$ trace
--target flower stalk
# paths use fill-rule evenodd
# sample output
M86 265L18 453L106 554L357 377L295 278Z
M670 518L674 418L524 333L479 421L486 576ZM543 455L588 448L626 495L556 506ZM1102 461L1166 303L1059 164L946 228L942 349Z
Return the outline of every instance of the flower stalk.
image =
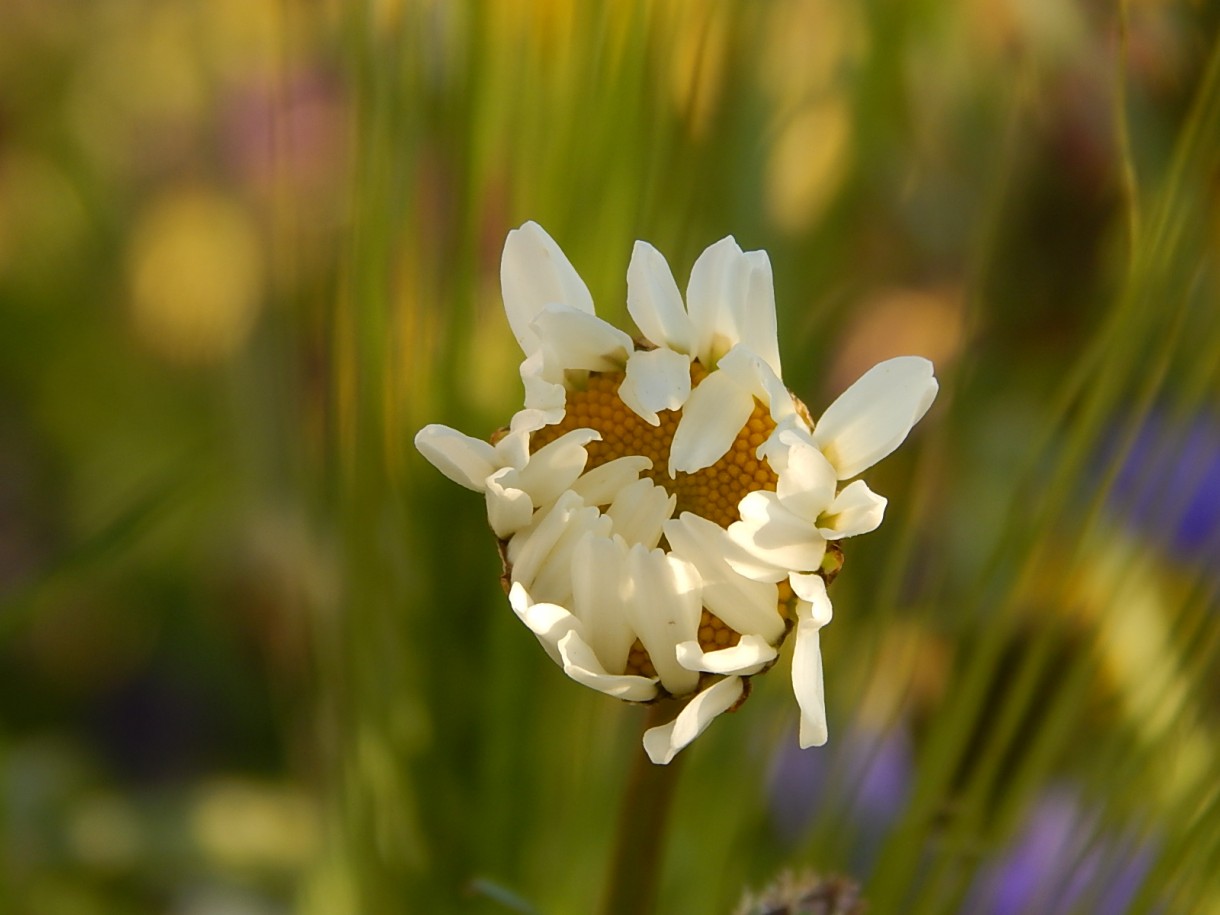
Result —
M664 854L668 820L681 767L681 758L666 766L656 766L637 747L632 754L632 761L620 807L613 853L601 911L603 915L649 915L654 912ZM647 706L645 730L661 725L672 711L663 708L666 703L658 702Z

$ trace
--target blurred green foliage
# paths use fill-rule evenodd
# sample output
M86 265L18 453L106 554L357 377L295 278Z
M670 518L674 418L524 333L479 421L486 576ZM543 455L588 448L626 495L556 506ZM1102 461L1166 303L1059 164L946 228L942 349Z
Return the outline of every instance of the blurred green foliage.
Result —
M795 751L796 714L782 665L688 751L664 861L660 912L723 912L788 866L851 874L876 912L1220 912L1220 796L1215 776L1220 532L1220 207L1220 51L1216 8L1186 0L1038 3L1027 0L516 3L116 0L80 5L11 0L0 7L0 752L4 912L125 913L589 912L601 899L620 795L643 715L565 680L507 609L479 498L453 488L409 447L427 421L490 434L519 404L515 347L498 300L498 251L509 228L534 218L558 240L588 283L602 315L625 327L625 268L634 238L656 243L682 278L699 250L726 233L773 258L785 379L815 414L871 363L904 352L934 359L943 393L910 443L869 480L892 500L886 528L849 549L824 642L832 740L821 750ZM1056 850L1044 863L1020 852L1029 842Z

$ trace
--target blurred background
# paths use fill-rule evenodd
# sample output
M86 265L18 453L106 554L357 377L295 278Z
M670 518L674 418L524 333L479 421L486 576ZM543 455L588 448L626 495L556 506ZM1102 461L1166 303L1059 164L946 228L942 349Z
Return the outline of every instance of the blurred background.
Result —
M427 421L486 436L520 405L516 350L498 299L498 255L507 230L530 218L546 226L588 282L601 314L625 327L625 271L633 240L647 239L667 254L681 286L697 253L726 233L773 260L785 380L816 414L874 361L908 352L932 358L942 383L940 399L904 448L869 476L891 503L884 529L848 547L824 644L831 743L802 752L784 663L688 750L664 858L660 912L727 912L785 870L848 874L883 913L1220 912L1220 283L1220 105L1219 8L1202 0L788 0L620 3L231 0L5 0L0 22L0 911L37 915L593 911L603 891L617 808L643 714L567 681L508 610L480 497L451 485L413 451L411 437Z

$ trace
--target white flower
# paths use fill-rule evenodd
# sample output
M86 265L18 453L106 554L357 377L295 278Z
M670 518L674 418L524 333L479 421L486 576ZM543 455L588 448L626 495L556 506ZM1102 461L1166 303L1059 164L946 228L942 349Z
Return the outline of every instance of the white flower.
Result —
M796 633L792 681L801 714L800 744L807 747L827 740L819 638L832 613L826 591L828 542L873 530L881 522L886 502L859 480L840 485L896 448L931 403L937 389L927 360L907 357L878 365L840 397L813 427L781 380L771 268L764 252L744 252L728 237L709 247L694 263L684 300L662 255L643 241L636 244L628 269L628 310L646 339L638 342L596 316L589 291L554 241L533 222L509 233L501 264L505 310L523 354L524 407L493 445L434 424L416 435L417 448L450 479L486 495L489 522L500 540L513 610L570 679L624 701L685 700L674 721L646 732L643 746L654 763L666 764L718 716L743 702L748 679L769 669L790 631Z

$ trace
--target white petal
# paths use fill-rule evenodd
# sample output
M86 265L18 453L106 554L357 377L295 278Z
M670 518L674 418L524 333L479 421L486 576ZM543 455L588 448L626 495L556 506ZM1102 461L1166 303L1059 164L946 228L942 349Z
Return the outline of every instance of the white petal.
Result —
M662 254L646 242L636 241L627 272L627 305L629 313L645 338L659 347L666 347L684 354L692 354L694 342L694 330L683 304L679 290L668 264Z
M414 444L424 457L453 482L475 491L483 492L487 478L499 468L494 448L488 443L439 424L428 424L415 435Z
M796 414L795 404L792 396L773 367L744 343L736 345L721 358L716 370L729 374L754 397L767 406L775 423L790 423Z
M562 494L550 508L540 511L526 528L518 532L509 543L507 548L508 560L512 567L512 580L531 588L535 577L560 538L575 512L585 507L579 496L569 491Z
M525 391L524 402L526 409L539 414L544 418L546 424L556 424L564 418L566 402L566 390L562 382L562 372L549 369L545 364L543 351L539 348L525 359L520 366L520 373Z
M606 670L620 673L624 670L629 653L636 636L628 621L625 610L625 599L630 587L626 577L626 548L622 541L587 534L578 541L572 554L573 610L581 621L583 636Z
M586 534L591 533L608 538L612 532L611 520L593 507L582 507L573 511L566 525L549 553L538 568L530 587L531 593L535 598L564 605L570 605L573 599L573 556L575 547Z
M823 614L816 617L820 625L824 625L831 620L831 606L827 596L825 580L821 575L815 572L807 573L794 573L790 573L789 580L795 594L802 602L811 603L812 612Z
M487 479L486 498L487 515L489 524L498 538L502 540L507 539L530 523L535 506L528 493L521 488L519 481L519 472L510 467L501 469Z
M679 471L691 473L712 465L726 453L749 418L754 408L754 398L731 377L723 372L712 372L692 392L684 408L672 441L668 469L672 477Z
M650 351L636 351L629 356L626 367L626 376L618 391L619 396L630 409L653 426L659 425L658 411L680 409L690 395L690 361L685 355L668 349L658 349Z
M818 449L802 442L796 442L787 455L785 470L778 476L776 494L785 508L801 519L812 522L828 510L834 499L837 482L835 469Z
M519 474L520 488L529 493L535 505L539 507L552 501L573 484L581 474L588 460L587 446L589 442L601 439L601 434L594 429L580 428L568 432L536 451Z
M792 677L794 693L801 711L799 742L802 748L824 744L828 736L824 699L822 665L819 630L830 620L831 608L823 583L813 602L802 600L797 603L797 620L792 668Z
M582 474L570 487L588 505L601 506L610 504L621 489L638 479L641 472L652 468L652 462L647 456L631 455L609 461Z
M565 369L581 369L593 371L613 371L622 369L635 345L627 334L598 317L567 305L547 305L530 323L540 339L545 363Z
M727 237L708 247L699 257L693 266L687 289L688 313L695 332L695 354L706 367L713 368L719 359L740 341L740 316L744 312L751 267L733 238Z
M764 359L777 377L782 376L778 345L776 309L771 265L767 253L760 251L747 252L744 256L749 268L744 308L739 318L740 341Z
M782 474L786 471L789 456L795 448L802 447L816 448L813 442L811 433L803 419L795 414L777 423L776 427L755 453L760 460L765 459L777 475Z
M819 518L819 532L828 539L840 539L870 532L881 525L887 503L885 498L872 492L862 480L856 480L844 488L835 498L823 516Z
M511 467L515 470L520 470L529 463L529 431L523 427L515 430L510 428L495 445L495 467ZM514 416L514 420L524 412L537 416L537 410L523 410Z
M511 329L527 356L539 349L539 340L535 331L530 325L544 307L554 304L562 304L592 314L594 310L592 299L586 286L559 247L537 223L527 222L519 228L509 232L501 259L501 284L506 313Z
M694 567L677 557L636 545L628 553L627 576L632 586L626 604L628 619L648 653L663 685L672 695L682 696L694 691L698 683L698 674L681 666L676 659L676 644L696 638L701 606L698 574Z
M715 523L685 511L680 518L667 521L663 528L672 552L694 564L703 581L702 597L704 605L730 627L741 633L754 633L773 643L783 635L785 624L777 609L778 593L776 585L767 581L751 580L734 570L727 558L730 554L744 562L749 556L727 536L727 532ZM780 581L787 570L772 576L772 581Z
M728 531L730 537L755 558L773 567L787 571L812 571L819 567L825 552L826 541L814 528L812 520L802 519L791 513L773 492L757 491L747 495L739 504L741 520L730 525Z
M777 650L765 640L755 635L744 635L736 646L705 652L696 640L678 644L676 653L679 663L691 670L711 672L717 674L750 675L757 673L776 658Z
M743 690L742 680L738 677L729 677L716 683L693 698L682 710L673 722L650 729L643 735L643 746L653 764L666 765L686 746L702 733L715 718L732 707L741 697Z
M519 581L512 585L509 594L510 605L517 616L537 637L539 641L555 663L562 666L562 660L558 651L558 642L569 633L580 628L580 624L576 617L564 607L548 603L535 603L524 586Z
M761 584L775 584L786 579L790 573L789 568L778 566L750 553L738 545L738 553L727 556L727 561L732 570L744 579Z
M655 681L641 676L631 675L613 675L606 672L595 653L576 631L571 631L558 642L558 650L564 672L574 680L584 685L625 701L642 702L655 698L658 692Z
M670 518L676 504L676 498L647 478L642 478L620 490L605 513L613 520L613 530L629 545L642 544L651 550L659 542L664 522Z
M922 357L906 356L888 360L871 368L832 403L815 425L813 439L836 468L840 479L851 478L885 457L898 447L931 405L938 390L932 364Z
M530 459L530 440L532 433L540 430L550 423L545 412L540 410L527 408L519 411L510 420L509 431L498 440L494 447L499 467L513 467L519 470L525 467Z
M509 428L512 434L525 433L531 433L539 430L550 424L541 411L527 408L517 411L510 420Z

